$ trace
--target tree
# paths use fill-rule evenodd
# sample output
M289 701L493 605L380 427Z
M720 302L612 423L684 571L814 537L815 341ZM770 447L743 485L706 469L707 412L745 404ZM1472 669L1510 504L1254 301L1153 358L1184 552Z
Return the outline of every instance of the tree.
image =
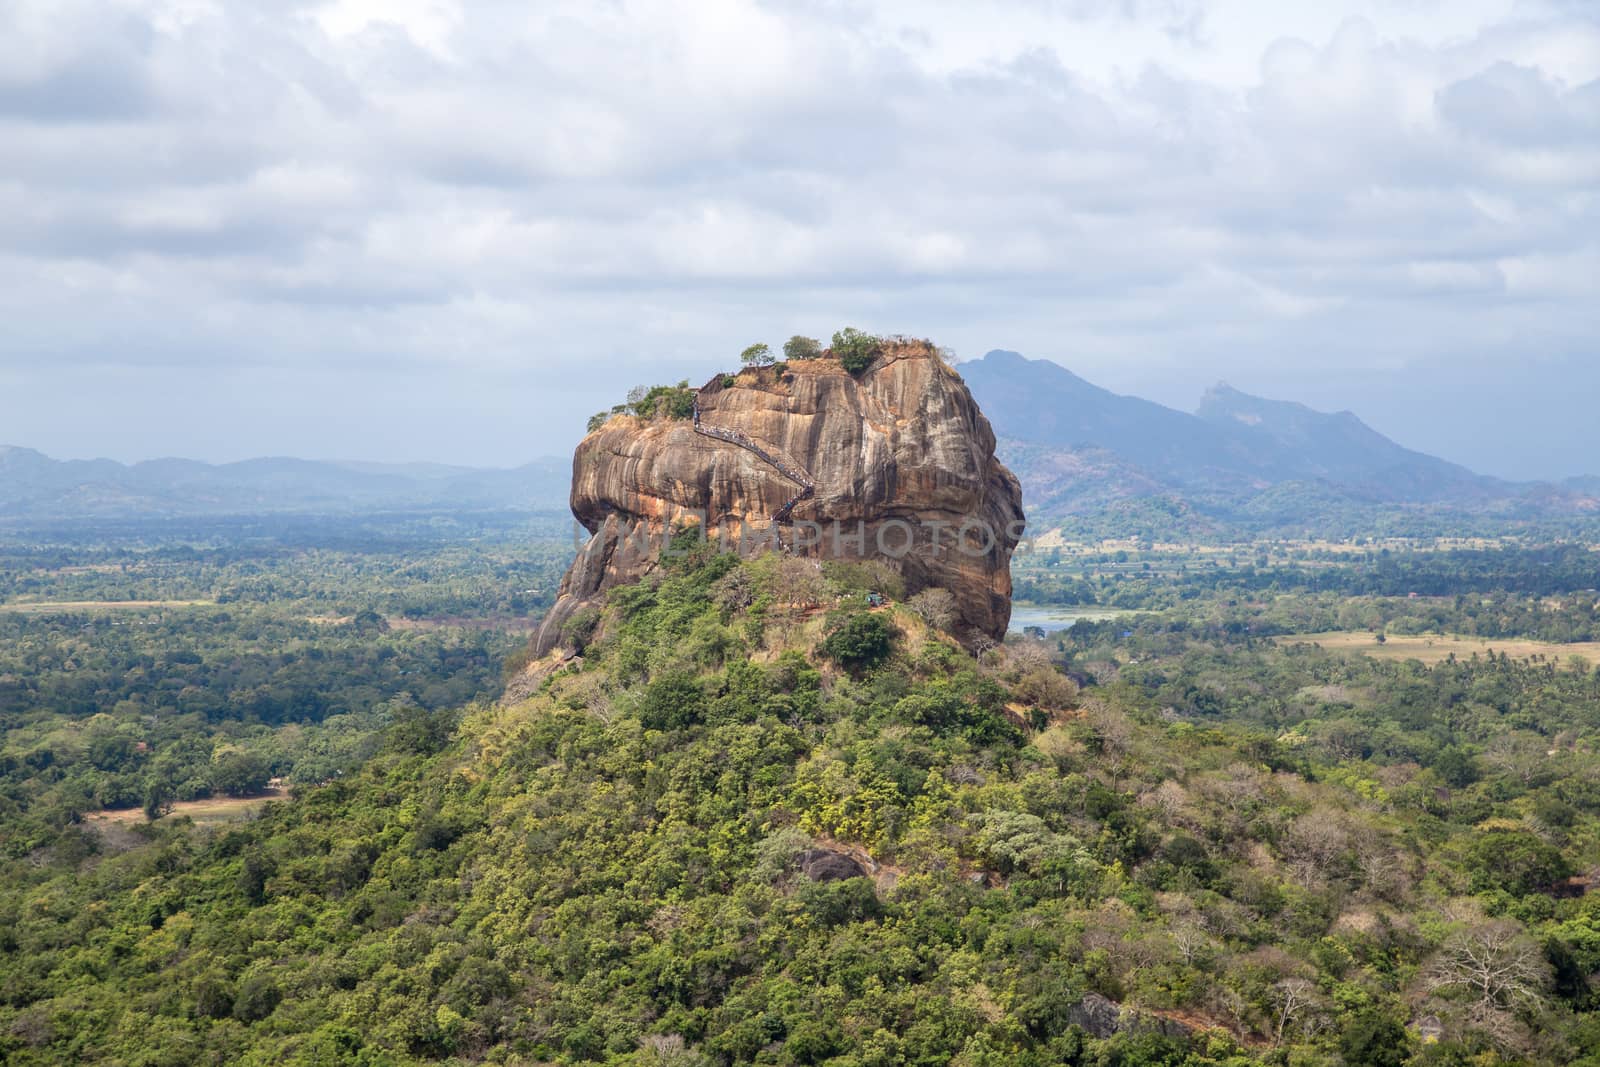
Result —
M1410 1040L1405 1028L1400 1022L1376 1009L1368 1009L1352 1016L1345 1022L1339 1038L1339 1051L1344 1063L1351 1067L1402 1067L1410 1058Z
M1571 868L1561 851L1531 832L1514 829L1495 829L1480 834L1467 850L1473 891L1480 892L1501 889L1518 897L1545 891L1571 874Z
M858 375L868 367L879 352L882 343L880 338L863 332L851 327L847 327L833 334L830 350L849 374Z
M1477 761L1471 752L1457 745L1450 745L1441 749L1432 762L1432 767L1448 785L1454 788L1465 788L1478 780L1480 776Z
M1538 1005L1550 977L1541 949L1514 920L1498 920L1460 930L1446 940L1425 973L1428 987L1435 992L1456 991L1466 995L1474 1022L1489 1023L1500 1014Z
M236 880L237 886L252 905L260 905L266 901L265 889L268 881L276 871L276 865L256 846L251 846L242 856L239 875Z
M270 771L266 763L260 756L237 749L229 749L220 753L214 758L210 773L210 783L213 790L231 796L252 796L264 791L270 778Z
M455 725L455 716L447 710L428 710L403 697L391 707L392 723L387 732L387 744L395 751L415 755L431 755L443 749L448 742Z
M795 334L783 346L784 359L792 361L816 359L820 357L822 350L819 340Z
M1270 998L1274 1012L1274 1047L1281 1047L1291 1026L1305 1031L1309 1022L1314 1021L1323 1007L1315 983L1303 977L1291 976L1275 982L1271 989Z
M775 362L775 358L767 344L763 343L757 343L749 346L742 352L740 358L746 365L759 367L771 365Z
M645 728L664 731L685 728L701 720L705 693L691 675L675 673L651 682L645 692L640 708L640 721Z
M163 778L155 778L150 781L146 788L143 805L143 811L148 821L155 822L171 810L174 796L174 789L170 781Z
M931 627L938 630L947 630L955 620L957 603L954 595L944 588L930 587L919 592L908 601L907 606L927 623Z
M899 633L883 615L864 613L853 616L827 636L822 643L821 651L831 659L850 670L856 671L874 668L886 661L892 652L893 640Z

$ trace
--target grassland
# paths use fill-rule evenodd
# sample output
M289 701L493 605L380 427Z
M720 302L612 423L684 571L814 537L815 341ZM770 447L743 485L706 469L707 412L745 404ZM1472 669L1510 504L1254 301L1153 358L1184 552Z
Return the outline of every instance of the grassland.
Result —
M238 821L253 814L269 802L286 800L289 795L286 788L278 786L268 789L260 795L248 797L214 797L189 801L176 801L172 805L167 817L188 817L199 826ZM145 814L139 807L98 810L84 817L89 826L106 825L126 826L146 820Z
M25 601L0 604L0 611L6 611L35 614L98 611L164 609L214 606L216 601L195 599L191 600L132 600L98 601L85 600L71 601Z
M1590 664L1600 661L1600 642L1558 643L1523 639L1489 639L1442 634L1388 635L1383 643L1379 643L1374 633L1366 631L1335 631L1278 638L1280 644L1313 643L1329 650L1361 652L1380 659L1398 660L1415 659L1430 665L1446 660L1453 654L1457 659L1470 659L1473 654L1485 656L1491 651L1504 654L1514 659L1531 659L1538 656L1570 663L1572 657L1581 657Z

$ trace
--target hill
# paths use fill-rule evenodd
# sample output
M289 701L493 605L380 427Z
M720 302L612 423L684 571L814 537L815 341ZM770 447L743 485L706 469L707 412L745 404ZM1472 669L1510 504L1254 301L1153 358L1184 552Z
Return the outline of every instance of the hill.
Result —
M1195 415L1105 390L1053 363L998 349L958 368L998 430L1001 454L1019 475L1029 510L1043 523L1065 523L1119 537L1143 529L1160 536L1235 536L1255 533L1347 535L1358 532L1464 532L1474 529L1508 531L1525 522L1579 520L1593 515L1596 503L1592 480L1574 479L1561 486L1507 483L1399 445L1349 413L1324 414L1297 403L1258 398L1221 384L1206 392Z
M511 469L483 469L431 464L389 464L266 458L216 465L181 459L159 459L127 465L104 459L59 461L27 448L0 446L0 520L201 516L306 512L335 514L377 510L438 509L553 509L564 501L569 471L564 460L542 459Z
M1512 487L1432 456L1403 447L1369 427L1349 411L1326 415L1298 403L1257 398L1220 383L1205 393L1196 415L1201 421L1249 441L1254 449L1270 453L1290 478L1331 482L1375 499L1409 502L1486 498L1507 493Z
M1598 1062L1591 983L1600 963L1600 907L1585 896L1600 803L1586 779L1600 673L1492 656L1415 668L1260 640L1247 631L1285 605L1205 603L1190 618L1125 620L1074 628L1065 665L1041 643L972 656L905 604L871 607L866 590L898 592L883 576L771 553L747 561L701 547L612 592L584 651L524 698L453 715L413 708L394 717L380 754L355 773L296 790L248 823L204 829L172 817L119 834L64 824L47 843L0 856L0 1054L8 1064L458 1065L475 1063L710 1067L958 1063L964 1067L1245 1067L1250 1064L1566 1064ZM1539 709L1548 739L1517 712L1459 699L1464 691ZM789 600L799 568L816 590L811 607ZM1333 597L1299 606L1332 615L1349 606ZM1498 977L1486 988L1474 978L1486 959Z

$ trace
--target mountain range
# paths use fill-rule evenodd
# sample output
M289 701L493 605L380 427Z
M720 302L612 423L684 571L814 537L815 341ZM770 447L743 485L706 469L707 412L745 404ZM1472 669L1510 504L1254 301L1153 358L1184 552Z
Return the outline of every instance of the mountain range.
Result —
M1528 524L1600 520L1600 477L1576 478L1559 484L1506 482L1402 446L1347 412L1324 414L1301 404L1255 397L1221 383L1207 392L1193 413L1103 389L1055 363L997 349L957 367L996 431L1002 458L1021 479L1030 525L1036 530L1060 526L1078 535L1173 537L1306 534L1347 536L1356 533L1504 533ZM104 459L60 461L26 448L0 446L0 521L276 513L348 513L413 510L565 510L572 464L565 458L543 458L509 469L266 458L216 465L181 459L160 459L127 465Z
M1444 524L1491 520L1501 523L1591 515L1600 510L1599 479L1573 479L1561 485L1505 482L1405 447L1377 432L1350 412L1322 413L1297 403L1257 398L1222 383L1210 389L1192 414L1098 387L1052 361L1028 359L1013 351L996 350L958 367L1001 440L1001 455L1022 481L1030 519L1036 527L1089 515L1156 524L1152 533L1331 532L1333 527L1368 528L1382 515L1412 524L1424 518Z
M564 459L540 459L512 469L485 469L434 464L394 464L266 458L216 465L183 459L159 459L127 465L106 459L61 461L27 448L0 446L0 519L164 517L233 514L307 512L332 514L407 510L564 509L571 464Z

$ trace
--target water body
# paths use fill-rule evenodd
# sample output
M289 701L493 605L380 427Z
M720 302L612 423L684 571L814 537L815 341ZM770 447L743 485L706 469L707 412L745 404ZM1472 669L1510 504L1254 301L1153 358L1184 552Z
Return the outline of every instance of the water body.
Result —
M1079 620L1101 621L1106 619L1143 614L1139 611L1126 609L1059 605L1038 605L1018 602L1013 604L1009 627L1010 633L1021 633L1025 626L1041 626L1047 633L1068 629Z

